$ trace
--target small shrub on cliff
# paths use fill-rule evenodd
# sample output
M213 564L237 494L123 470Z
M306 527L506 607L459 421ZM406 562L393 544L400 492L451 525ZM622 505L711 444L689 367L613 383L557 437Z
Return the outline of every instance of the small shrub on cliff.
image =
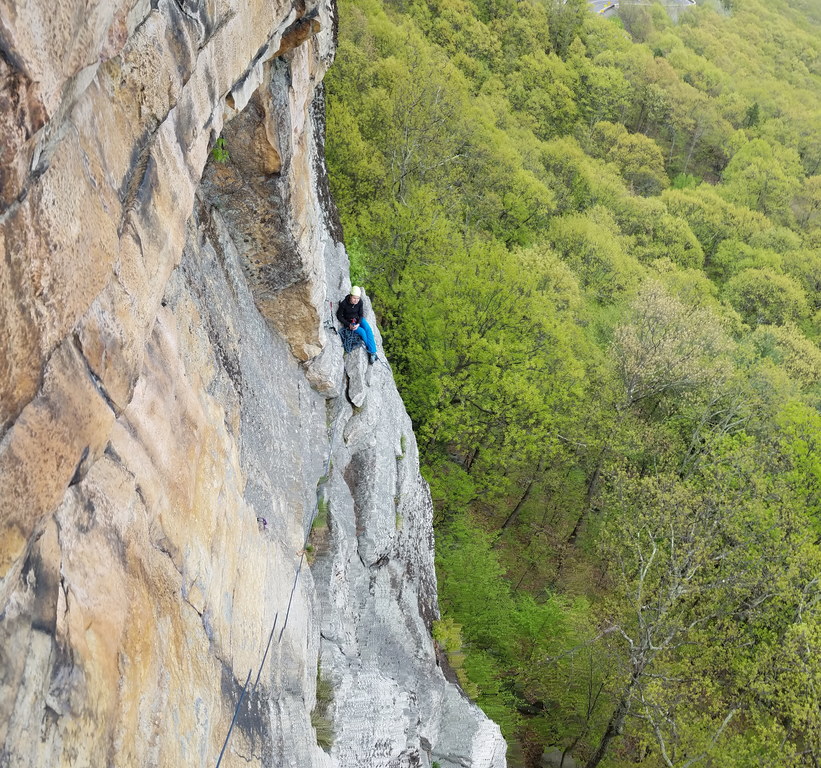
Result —
M328 751L332 745L334 738L333 723L329 716L329 709L333 699L333 688L330 680L322 676L320 669L318 667L316 687L316 704L311 713L311 723L316 732L317 743L323 750Z
M214 161L220 163L224 163L228 161L230 157L226 145L224 137L219 137L216 141L211 151L211 156Z
M320 528L327 527L328 522L329 504L329 500L325 499L318 500L317 508L317 512L312 523L311 530L315 531Z
M434 639L444 651L450 665L457 677L462 688L468 696L475 700L480 694L478 686L470 680L464 666L465 662L465 653L460 625L448 617L433 623L433 635Z

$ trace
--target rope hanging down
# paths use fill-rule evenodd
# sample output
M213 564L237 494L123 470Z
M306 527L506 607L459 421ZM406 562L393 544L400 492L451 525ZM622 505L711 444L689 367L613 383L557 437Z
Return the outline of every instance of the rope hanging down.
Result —
M219 768L222 759L239 713L240 707L244 698L246 689L252 673L252 669L249 669L247 678L243 687L227 734L221 751L216 766Z
M284 621L276 642L281 643L284 632L287 626L293 599L302 567L304 562L306 550L313 525L319 511L319 499L313 507L312 514L303 543L288 602ZM253 669L249 669L248 675L242 690L227 734L215 768L219 768L239 713ZM263 667L267 658L279 616L277 611L270 631L268 641L258 671L255 682L251 690L251 695L255 692L260 679ZM324 468L323 476L326 480L329 476L330 466L339 420L337 420L330 440L328 454Z

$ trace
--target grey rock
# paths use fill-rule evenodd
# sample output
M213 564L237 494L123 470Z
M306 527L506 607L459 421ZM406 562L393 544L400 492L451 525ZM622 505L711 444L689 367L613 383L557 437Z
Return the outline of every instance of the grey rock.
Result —
M337 336L327 331L325 346L321 353L316 357L304 364L305 374L308 381L314 389L327 398L336 398L343 394L343 373L345 366L343 359L343 350Z
M368 365L367 354L364 347L359 347L344 355L344 367L347 379L346 395L353 406L358 408L363 405L368 394Z
M43 134L27 143L14 134L11 207L0 225L13 249L13 280L0 286L11 313L4 351L11 363L0 378L0 721L1 763L27 768L44 765L214 765L250 670L254 674L222 765L376 768L432 765L502 768L505 746L498 729L444 677L436 662L430 625L438 617L430 492L421 477L412 427L387 365L369 365L362 349L344 359L339 341L329 329L331 309L350 287L348 264L328 194L322 149L322 109L311 102L333 53L334 11L330 3L234 2L64 1L50 17L29 3L9 34L18 58L43 76L35 90L19 75ZM334 698L321 704L336 734L327 753L316 741L317 672L332 683ZM208 161L212 140L223 133L233 160L225 165ZM383 360L382 340L367 295L363 302ZM6 126L16 125L16 115L1 113ZM321 501L328 521L316 522Z
M438 616L433 558L432 511L429 490L419 474L417 449L411 425L386 366L371 368L371 381L361 408L347 407L335 415L335 434L343 436L332 444L330 547L312 568L321 604L333 609L322 611L321 669L334 681L334 721L340 727L331 754L341 766L402 766L427 765L504 767L505 746L498 729L443 676L437 665L429 626ZM361 369L350 364L355 375Z

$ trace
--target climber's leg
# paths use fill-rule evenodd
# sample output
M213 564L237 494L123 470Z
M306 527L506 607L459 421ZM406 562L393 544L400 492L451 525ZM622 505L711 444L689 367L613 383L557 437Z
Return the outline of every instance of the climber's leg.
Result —
M355 332L363 338L367 350L370 355L376 356L377 352L374 338L372 330L366 320L363 317L359 326Z

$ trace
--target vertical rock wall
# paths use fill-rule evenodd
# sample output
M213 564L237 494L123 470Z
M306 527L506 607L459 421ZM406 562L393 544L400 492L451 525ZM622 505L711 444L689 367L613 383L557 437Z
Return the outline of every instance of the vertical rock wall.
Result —
M322 110L314 98L333 53L333 10L325 4L222 0L60 0L50 5L0 0L0 120L7 141L0 151L0 708L0 766L150 766L215 764L243 689L246 694L222 765L283 766L503 766L505 749L497 728L444 679L436 665L428 626L437 613L429 495L421 479L411 427L386 364L369 368L361 351L346 358L329 326L328 305L348 289L347 261L331 217L316 129ZM208 163L209 149L221 134L231 158L226 164ZM322 511L305 552L303 547L318 507ZM335 736L316 740L330 722Z

